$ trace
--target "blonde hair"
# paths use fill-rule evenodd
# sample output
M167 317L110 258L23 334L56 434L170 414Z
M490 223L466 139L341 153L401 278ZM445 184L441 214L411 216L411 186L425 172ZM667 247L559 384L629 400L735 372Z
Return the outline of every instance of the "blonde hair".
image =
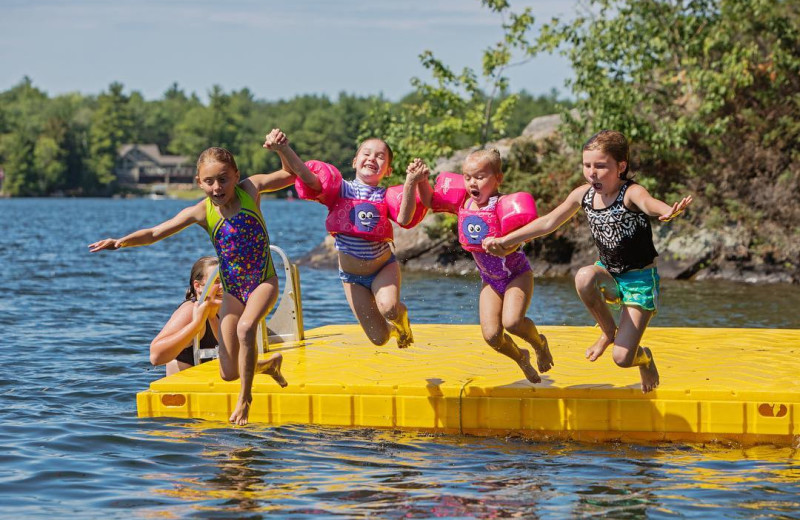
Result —
M629 171L629 145L627 139L621 132L610 130L601 130L592 136L583 146L583 151L591 151L598 150L613 157L616 162L626 162L626 168L620 175L620 179L627 180L627 175Z
M212 147L203 151L200 155L197 161L197 167L198 173L202 164L206 163L215 162L227 165L238 171L238 169L233 154L226 149L219 147Z
M503 174L502 167L502 159L499 151L495 148L490 148L486 149L480 149L470 153L465 160L465 162L472 160L488 163L493 173L498 176Z
M190 274L189 283L185 298L186 301L190 301L198 296L195 292L194 285L194 281L199 281L203 279L208 268L209 267L218 265L219 262L217 257L213 256L205 256L198 259L193 265Z

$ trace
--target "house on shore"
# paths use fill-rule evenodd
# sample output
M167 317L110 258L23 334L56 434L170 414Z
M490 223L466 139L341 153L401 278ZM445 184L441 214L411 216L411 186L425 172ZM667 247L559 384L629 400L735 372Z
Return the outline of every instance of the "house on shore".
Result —
M195 174L195 168L190 159L184 156L162 155L156 144L125 144L119 148L117 160L115 167L115 174L120 184L142 188L152 188L157 185L165 188L191 188L194 182Z

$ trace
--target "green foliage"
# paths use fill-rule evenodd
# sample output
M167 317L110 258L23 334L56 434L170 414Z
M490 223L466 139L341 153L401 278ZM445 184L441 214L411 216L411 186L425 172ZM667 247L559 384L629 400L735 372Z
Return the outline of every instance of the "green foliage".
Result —
M519 14L511 11L505 0L482 0L483 5L500 17L504 34L501 40L483 52L481 76L483 87L477 73L468 67L458 74L427 50L420 55L421 64L431 73L433 83L428 83L418 78L411 78L414 94L398 107L386 102L377 102L364 122L360 137L380 136L388 142L395 152L395 174L391 182L398 182L404 174L405 166L413 157L420 157L431 165L437 158L449 156L455 150L473 146L481 146L492 140L507 135L508 123L519 99L518 95L508 93L508 79L504 74L517 54L522 59L528 58L534 50L525 37L535 21L529 7Z
M123 94L123 85L117 82L110 84L109 92L101 94L98 98L96 110L92 113L92 123L89 134L89 153L88 164L91 172L95 177L95 181L100 188L109 187L115 180L113 171L119 147L127 142L132 135L134 124L131 110L129 106L129 97Z
M288 101L268 102L257 100L248 89L230 92L214 87L209 93L209 103L203 104L195 94L188 95L176 85L172 85L159 100L149 101L136 91L127 93L121 84L114 83L96 98L72 94L49 99L45 93L34 87L30 78L24 78L18 85L0 95L0 163L6 174L3 192L12 196L34 196L54 193L81 194L107 194L117 190L114 168L120 146L132 142L157 144L162 153L186 155L191 163L201 151L211 146L224 146L233 152L244 175L277 170L281 166L277 154L263 150L264 137L272 128L279 127L286 131L294 147L304 159L319 159L335 164L346 174L350 173L360 125L375 100L341 94L335 102L323 96L301 96Z
M570 22L555 20L545 25L537 41L537 50L561 50L572 62L574 77L571 86L580 116L569 118L565 131L571 145L579 149L589 135L606 127L624 132L633 144L633 167L644 172L637 178L660 195L677 194L679 186L701 196L707 183L714 183L713 198L698 201L694 206L719 205L723 201L747 201L747 211L763 212L764 217L796 225L800 220L800 211L795 202L800 194L800 175L794 155L800 147L800 43L800 4L787 0L665 0L643 2L635 0L589 0L587 12ZM746 209L739 204L725 204L726 212L738 218Z

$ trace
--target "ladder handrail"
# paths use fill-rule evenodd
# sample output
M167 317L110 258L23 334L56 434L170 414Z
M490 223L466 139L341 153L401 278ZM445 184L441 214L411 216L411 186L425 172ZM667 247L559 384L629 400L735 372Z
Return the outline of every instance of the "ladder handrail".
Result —
M270 244L270 250L280 256L285 276L285 285L270 319L263 319L259 324L256 336L259 355L269 350L270 342L277 343L289 341L298 341L304 339L302 308L299 274L296 264L292 263L284 251L276 246ZM198 334L194 339L193 346L194 364L199 365L201 360L218 357L218 347L211 349L199 349L199 342L201 338ZM214 280L219 277L219 269L217 266L210 274L204 289L197 301L203 302L206 298Z

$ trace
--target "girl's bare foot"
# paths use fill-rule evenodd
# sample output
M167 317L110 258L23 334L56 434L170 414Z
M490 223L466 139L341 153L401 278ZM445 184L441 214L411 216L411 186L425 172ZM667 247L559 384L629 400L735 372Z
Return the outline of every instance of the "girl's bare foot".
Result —
M271 376L281 387L287 387L288 383L281 373L282 359L282 353L275 353L265 360L258 361L256 369L256 373L264 373Z
M249 410L252 400L252 396L246 399L240 398L235 409L229 419L229 423L230 422L236 425L242 426L248 423Z
M591 346L586 350L585 356L589 361L593 362L597 360L604 352L609 346L613 344L613 338L609 338L605 333L602 333L599 339Z
M642 392L647 393L655 389L660 384L660 377L652 354L649 348L645 347L641 347L650 358L650 362L645 365L640 365L639 367L642 384Z
M539 337L541 342L541 346L532 345L535 351L537 359L537 365L539 372L544 373L550 370L554 365L553 358L549 349L548 339L544 335L540 334Z
M530 352L526 349L519 349L521 356L517 362L519 366L522 370L527 380L532 383L541 383L541 378L534 367L531 365L530 356Z

